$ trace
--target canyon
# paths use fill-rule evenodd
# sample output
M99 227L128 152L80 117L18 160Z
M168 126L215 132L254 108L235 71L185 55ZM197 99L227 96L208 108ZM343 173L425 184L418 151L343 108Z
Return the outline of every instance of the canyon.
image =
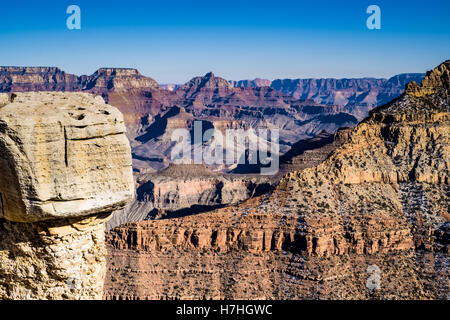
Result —
M133 69L102 68L91 76L73 76L55 68L0 67L0 116L1 175L0 184L0 298L5 299L301 299L449 299L449 190L450 60L426 74L420 84L408 80L420 79L423 75L402 75L389 80L309 81L306 94L288 81L280 84L279 90L272 88L278 82L256 81L231 82L209 73L168 90ZM194 121L201 121L207 127L222 131L234 128L280 128L280 169L278 175L266 177L254 174L254 167L217 168L200 165L175 165L169 160L171 132L178 128L192 128ZM392 101L377 107L379 102L392 97ZM345 96L341 101L328 95Z
M390 79L288 79L271 81L262 79L235 81L228 81L215 75L211 72L201 77L195 77L186 83L170 87L160 86L154 79L141 75L136 69L102 68L89 76L69 74L55 67L0 67L0 92L45 91L82 91L101 95L106 102L117 107L123 113L133 151L133 162L135 170L146 172L164 169L171 163L170 152L173 144L170 140L171 133L178 128L191 128L193 121L202 121L207 128L214 128L223 132L225 129L276 128L280 130L280 153L286 153L293 144L300 140L311 138L324 130L333 133L340 127L352 127L365 117L370 109L389 101L402 93L406 83L413 80L420 81L423 74L407 74L395 76Z
M109 299L449 299L449 226L450 108L450 60L429 71L420 85L415 82L409 83L400 97L371 111L369 116L353 129L341 132L334 148L325 142L316 154L326 154L325 147L332 152L313 166L287 172L270 192L239 203L200 214L132 223L115 228L107 234L108 252L108 271L105 284L104 298ZM295 159L287 164L300 164ZM308 152L314 156L314 148Z
M213 128L224 134L227 130L280 129L279 154L292 154L299 145L306 149L314 148L314 144L305 145L309 140L319 140L325 130L331 137L340 127L354 127L384 96L395 97L402 92L407 81L421 78L420 74L401 75L388 79L356 79L280 80L270 81L261 79L238 81L228 81L211 73L191 79L188 83L169 86L159 85L154 79L142 75L135 69L101 68L89 76L69 74L55 67L0 67L0 92L54 91L71 92L87 92L101 95L106 102L118 108L123 114L132 150L134 177L138 191L154 183L156 190L169 190L167 182L161 182L155 173L168 168L172 163L171 154L174 144L171 138L176 129L193 130L194 122L199 121L205 130ZM159 197L166 199L155 204L151 195L141 198L137 197L126 209L116 213L108 224L108 228L130 221L137 221L159 215L157 211L167 211L172 213L190 208L193 213L206 208L234 204L255 194L254 190L271 188L276 180L250 176L260 171L260 166L243 165L233 166L215 165L204 168L215 173L207 179L199 179L186 170L184 178L177 174L165 180L172 180L172 187L179 184L190 185L203 184L196 195L186 194L176 188ZM309 166L309 159L297 161L292 169ZM314 165L325 158L333 149L329 149L317 156ZM346 99L328 98L332 96L342 96L344 91ZM170 198L179 199L173 203L164 203ZM194 199L201 199L194 211ZM172 167L165 175L169 172L177 171ZM287 167L282 163L283 173ZM330 141L323 139L319 144ZM372 97L370 101L362 97Z

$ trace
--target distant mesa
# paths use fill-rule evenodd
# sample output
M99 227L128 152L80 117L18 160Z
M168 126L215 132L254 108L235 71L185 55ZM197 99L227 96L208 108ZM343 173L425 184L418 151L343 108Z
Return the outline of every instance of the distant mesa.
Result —
M89 76L84 75L80 76L66 73L60 69L55 67L0 67L0 92L25 91L82 91L89 90L98 94L104 94L108 91L124 91L132 89L155 89L159 87L158 83L152 78L142 76L138 70L129 68L101 68Z
M253 87L251 88L260 87L270 87L272 82L273 81L266 79L256 78L253 80L248 80L230 81L230 83L235 87Z

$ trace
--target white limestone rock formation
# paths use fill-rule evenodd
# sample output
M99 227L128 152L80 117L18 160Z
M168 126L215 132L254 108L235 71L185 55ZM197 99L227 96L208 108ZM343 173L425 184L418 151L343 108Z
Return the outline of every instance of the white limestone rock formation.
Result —
M115 108L104 103L102 97L81 93L62 93L37 92L12 94L7 103L2 105L2 96L0 96L0 299L101 299L105 269L104 224L113 211L123 208L134 196L131 153L122 114Z

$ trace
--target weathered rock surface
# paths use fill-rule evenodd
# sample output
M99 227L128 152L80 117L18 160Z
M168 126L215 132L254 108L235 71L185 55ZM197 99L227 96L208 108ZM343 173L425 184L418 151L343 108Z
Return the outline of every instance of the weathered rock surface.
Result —
M196 214L212 210L217 207L239 203L250 198L269 192L278 183L285 173L297 170L313 167L326 159L333 151L347 140L351 129L343 128L333 135L323 132L315 137L310 139L300 141L292 146L290 150L280 158L280 169L278 174L273 176L260 176L260 165L244 165L236 167L236 171L252 172L256 174L224 174L212 171L201 165L170 165L167 169L157 172L145 174L136 174L137 186L137 198L123 210L116 211L113 216L107 223L108 230L128 222L136 222L151 219L171 218L191 214ZM234 124L221 122L226 126ZM221 130L222 126L217 128Z
M106 270L106 254L104 225L109 217L109 213L81 218L72 218L43 221L32 223L19 223L0 219L0 300L24 300L97 299L102 299L102 295Z
M134 191L131 162L131 152L122 115L116 108L106 105L101 97L80 93L59 93L42 92L12 94L10 102L0 108L0 299L101 299L105 269L104 225L112 211L123 208L133 197Z
M140 112L135 108L133 112L139 112L136 121L140 116L142 120L131 130L137 133L132 144L135 161L135 168L142 171L150 167L157 170L161 169L161 163L170 163L170 156L173 145L171 134L175 128L186 128L190 130L194 121L202 121L206 129L215 128L223 133L227 129L280 129L280 152L283 153L289 150L291 145L299 140L309 138L319 133L325 129L330 132L334 132L341 126L354 126L358 122L358 118L349 113L342 106L326 106L318 104L310 100L298 100L277 91L269 87L246 87L238 88L234 87L226 80L216 76L211 72L202 77L197 77L177 88L176 92L155 92L145 95L148 107L142 107ZM234 168L224 167L219 169L223 172L228 172ZM110 101L116 99L118 95L110 95Z
M275 184L277 180L258 175L231 175L223 174L206 169L203 165L172 165L157 173L139 175L137 179L137 195L135 200L123 210L115 212L112 217L107 223L107 230L126 223L154 219L166 219L191 214L195 214L232 204L237 204L252 197L268 192Z
M87 81L87 77L85 76L78 77L74 75L68 74L58 68L52 67L0 67L0 91L5 92L39 91L77 91L81 90Z
M130 149L122 116L117 109L106 104L101 97L78 93L21 93L13 95L13 101L0 109L0 148L2 156L0 160L0 169L2 176L0 183L0 193L3 198L3 211L0 216L12 221L23 222L30 222L52 218L77 216L103 212L111 212L121 207L132 198L134 186L131 174Z
M246 80L232 81L228 81L235 87L270 87L272 82L273 81L266 79L256 78L252 80Z
M107 93L111 91L122 92L133 89L143 89L150 90L159 88L158 84L154 79L147 77L141 75L138 70L130 68L101 68L89 77L87 82L82 90L90 90L95 93L100 94L107 95Z
M93 74L89 76L85 75L79 76L67 73L56 67L14 67L0 67L0 91L5 92L49 91L75 91L90 90L98 94L105 94L111 91L121 91L133 89L153 89L158 88L158 84L154 79L142 76L136 69L122 68L102 68L98 70Z
M106 299L249 299L449 299L449 227L450 109L450 60L427 74L421 86L409 85L406 94L386 105L376 109L348 135L348 139L325 160L315 167L288 173L270 195L252 199L241 204L199 215L169 220L149 221L130 224L108 232L108 272L105 289Z
M10 102L8 94L2 93L0 93L0 107L2 107L9 103Z

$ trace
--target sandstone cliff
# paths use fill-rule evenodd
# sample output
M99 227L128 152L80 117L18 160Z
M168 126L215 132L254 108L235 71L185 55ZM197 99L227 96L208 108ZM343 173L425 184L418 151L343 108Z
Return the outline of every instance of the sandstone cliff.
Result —
M277 180L257 175L226 175L206 169L203 165L172 165L165 169L156 173L137 175L137 195L135 200L123 210L114 212L112 219L107 224L107 230L125 223L156 219L166 219L209 211L215 208L242 202L252 197L268 192L275 184Z
M449 299L449 238L450 96L450 60L427 74L421 85L411 84L400 98L376 110L349 134L349 138L324 161L315 167L288 173L273 193L209 213L169 220L140 222L115 229L108 234L108 275L106 279L105 297L109 299L196 299L200 298L225 299L251 298L276 299Z
M55 67L0 67L0 92L7 92L50 91L75 91L90 90L98 94L106 94L110 91L122 91L134 89L153 89L158 88L158 83L154 80L150 78L142 76L136 69L114 68L102 68L98 70L93 74L89 76L85 75L79 76L67 73Z
M79 77L74 75L68 74L58 68L52 67L0 67L0 92L7 92L38 91L80 91L87 80L87 77L83 76Z
M47 67L0 67L0 92L23 91L84 91L101 95L109 103L117 107L123 113L132 145L134 157L134 168L142 172L160 170L171 164L170 155L171 148L170 133L177 128L188 128L195 119L219 128L223 123L239 122L241 127L250 128L280 128L280 150L283 154L297 141L311 138L325 130L332 134L340 127L345 126L352 127L365 117L369 110L394 98L402 93L406 82L414 80L419 81L423 74L407 74L395 76L390 79L290 79L270 81L262 79L256 79L252 81L228 81L215 75L211 72L203 76L196 77L182 85L178 85L171 90L167 90L151 78L141 75L136 69L116 68L101 68L91 75L79 76L68 74L57 68ZM183 115L176 113L180 108L184 111ZM230 168L220 168L224 173Z
M42 92L38 93L13 93L10 98L2 96L0 107L0 299L98 299L102 297L105 262L104 225L112 211L123 208L133 197L134 191L131 163L131 152L122 115L117 109L106 104L101 97L80 93L59 93Z

